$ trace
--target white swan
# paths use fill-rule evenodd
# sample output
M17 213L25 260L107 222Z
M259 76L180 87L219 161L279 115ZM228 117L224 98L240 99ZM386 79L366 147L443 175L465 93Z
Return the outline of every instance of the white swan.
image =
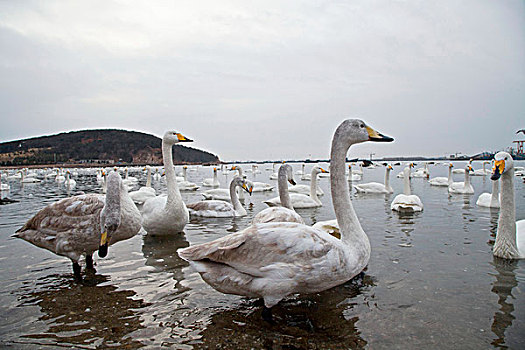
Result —
M217 175L217 169L215 166L213 169L213 178L205 178L202 182L203 186L210 187L219 187L220 185Z
M393 193L393 189L389 183L389 179L391 170L393 169L391 165L386 165L385 179L384 184L374 182L356 185L352 185L358 193L381 194Z
M19 229L14 236L25 240L37 246L48 250L56 254L67 257L72 260L75 277L81 279L79 260L82 255L86 256L86 268L93 268L92 254L99 249L99 257L104 257L107 253L108 245L130 238L137 234L141 227L141 215L129 196L120 176L113 171L108 177L107 192L106 196L95 194L86 194L63 199L53 203L42 209Z
M408 163L407 165L409 169L409 177L412 177L411 169L415 166L415 164L411 162L412 163ZM402 171L401 172L397 174L397 178L403 178L404 176L404 170Z
M308 195L312 193L312 190L316 187L312 187L314 186L318 187L315 190L317 194L317 196L322 196L324 195L324 191L317 185L317 181L315 181L315 185L313 181L312 181L310 185L296 185L289 187L288 186L288 191L292 193L300 193L298 194ZM325 172L326 171L318 166L313 166L310 176L310 180L314 175L315 177L314 173L318 173L318 169L320 169L321 169L321 173ZM317 170L316 167L318 168Z
M211 242L192 246L178 250L179 256L187 261L200 273L203 280L220 292L264 299L263 319L271 320L271 308L288 295L296 293L316 293L331 288L347 281L361 272L368 263L370 255L370 243L359 222L351 203L348 185L345 175L345 165L346 153L352 144L369 140L374 141L392 141L392 139L379 134L361 120L345 120L336 130L332 141L331 154L331 191L335 214L341 230L341 240L333 237L327 233L299 223L278 222L253 225L242 231L228 235Z
M412 177L423 178L429 178L428 162L425 162L423 168L420 168L416 169L412 175Z
M490 162L488 161L483 161L482 164L482 169L477 169L472 171L471 176L485 176L491 173L491 171L486 169L485 166L485 164L490 164Z
M136 177L130 176L129 175L129 169L126 167L124 170L125 178L121 181L129 188L133 187L134 185L138 183L138 179Z
M288 164L284 164L279 168L278 185L279 197L282 206L266 208L257 214L252 221L252 224L274 222L295 222L304 224L304 221L300 215L295 212L291 203L288 188L288 182L293 185L295 184L293 177L292 167Z
M474 194L474 189L470 182L470 177L469 172L472 171L472 167L468 163L464 171L465 175L465 179L464 182L452 182L448 187L448 192L454 194Z
M41 180L36 178L33 176L26 176L24 172L22 170L21 174L21 178L20 182L23 183L40 183L41 181Z
M417 195L412 195L410 188L410 171L409 167L405 167L403 176L404 184L404 194L398 194L394 199L391 204L391 210L397 211L402 213L406 213L419 212L423 210L423 205L420 199Z
M71 178L71 174L69 170L67 170L66 173L65 177L66 179L64 182L64 186L69 189L73 189L76 185L76 181L75 180Z
M514 190L514 170L512 157L507 152L498 152L494 157L495 162L491 178L494 182L501 177L501 205L499 214L498 225L495 243L493 249L493 254L498 257L508 259L525 259L525 220L516 221L515 197Z
M187 178L187 166L183 166L183 180L178 182L178 186L180 191L194 191L198 189L200 187L193 183L188 181Z
M164 135L162 141L162 147L163 161L165 169L167 189L167 196L159 196L146 200L142 209L143 221L143 227L149 234L162 235L166 235L181 232L189 220L189 213L183 201L177 184L172 155L172 146L179 142L193 142L181 134L174 131L167 131Z
M430 185L435 186L446 186L448 187L453 182L452 177L452 172L453 164L449 162L448 169L448 177L437 177L433 178L428 181Z
M229 191L231 203L220 200L206 200L193 203L187 205L190 215L204 217L239 217L248 215L245 209L241 204L238 198L236 190L237 187L241 188L251 194L253 186L247 181L237 176L232 179L230 184Z
M500 208L500 200L499 181L493 181L492 184L492 193L483 193L479 196L477 200L476 205L484 207L495 208Z
M146 166L147 176L146 185L139 188L139 190L130 192L129 193L130 198L132 199L134 203L141 206L147 200L156 196L156 190L151 187L151 182L152 170L150 166Z
M316 165L313 168L311 172L311 178L310 195L308 195L297 193L290 193L290 200L293 208L296 209L313 208L322 206L322 202L319 200L316 189L317 189L317 175L321 173L328 173L327 171ZM265 201L263 202L269 206L281 206L280 197L275 197Z
M350 164L348 164L348 171L347 180L348 182L359 181L362 179L362 176L359 174L353 172L352 169L352 165Z

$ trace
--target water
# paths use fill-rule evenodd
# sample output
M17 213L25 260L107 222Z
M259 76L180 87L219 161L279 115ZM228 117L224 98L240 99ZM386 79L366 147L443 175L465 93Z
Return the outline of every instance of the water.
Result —
M475 203L480 193L492 191L489 177L471 177L476 194L448 196L446 188L429 186L425 179L412 179L412 191L421 198L425 208L422 213L402 216L390 210L390 202L403 188L402 180L394 177L402 168L394 167L391 180L395 195L352 195L353 204L372 246L370 263L362 280L352 281L322 293L289 297L275 307L273 325L260 320L261 306L259 301L220 293L205 284L194 270L175 253L178 248L211 240L247 227L253 216L265 207L261 200L275 196L278 192L256 193L246 199L247 217L235 219L192 219L181 236L158 238L141 234L112 246L104 260L94 256L97 272L86 276L84 283L74 282L70 260L10 236L42 207L56 200L80 192L101 192L95 176L79 171L76 189L69 191L50 180L23 186L12 180L8 196L20 202L0 206L0 316L0 346L16 348L151 348L168 347L180 349L203 348L247 349L252 348L334 348L406 349L437 348L479 349L484 348L525 349L525 261L510 261L494 258L491 252L497 226L498 211L477 207ZM334 218L328 180L324 177L319 183L325 194L321 199L324 207L298 211L308 224ZM516 177L517 219L525 219L525 184ZM212 177L212 167L197 167L195 171L188 171L188 181L199 183L206 177ZM383 181L384 169L364 169L363 182ZM260 165L256 180L270 183L268 165ZM430 165L431 176L447 176L446 165ZM182 193L186 203L200 200L200 191ZM163 180L153 183L158 192L165 192L165 184ZM139 169L130 175L138 177L143 186L146 178ZM233 177L219 174L222 188ZM464 175L454 174L454 181L461 181Z

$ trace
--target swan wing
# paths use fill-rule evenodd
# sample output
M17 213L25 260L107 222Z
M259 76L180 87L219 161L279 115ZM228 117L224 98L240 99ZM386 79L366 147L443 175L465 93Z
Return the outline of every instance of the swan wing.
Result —
M263 210L256 215L253 220L252 224L260 223L277 222L295 222L299 223L304 224L302 217L293 210L287 208L281 207L271 207Z

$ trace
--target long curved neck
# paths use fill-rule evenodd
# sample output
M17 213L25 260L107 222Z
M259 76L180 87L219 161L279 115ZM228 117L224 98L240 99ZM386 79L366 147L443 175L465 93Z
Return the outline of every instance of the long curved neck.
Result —
M404 191L403 193L408 196L409 195L411 195L410 182L410 172L408 171L407 173L407 170L404 174Z
M237 184L235 180L231 180L233 181L230 184L229 193L230 191L230 198L235 211L237 215L241 215L246 214L246 210L244 208L241 204L236 191Z
M501 179L501 204L498 222L498 227L493 251L495 255L504 258L519 258L519 253L516 242L516 220L515 209L514 186L514 169L512 168L502 174Z
M218 183L217 170L218 169L214 169L213 178L213 184L214 184Z
M349 165L348 169L349 167L348 177L348 181L352 181L352 169L351 165Z
M452 180L452 167L449 166L448 175L448 182L449 186L453 181Z
M499 181L492 181L492 195L491 199L492 201L497 200L499 201L499 191L500 193L499 185Z
M147 176L146 187L151 187L151 168L147 168Z
M187 181L187 168L185 167L183 167L183 175L184 181Z
M342 241L349 245L353 245L357 243L363 243L369 247L369 241L361 226L350 200L350 195L348 183L345 177L345 164L346 156L349 146L344 146L339 143L338 129L332 141L331 152L330 170L331 192L333 205L337 221L340 228L341 236Z
M310 197L316 202L320 202L317 195L317 178L318 172L312 170L311 175L310 193Z
M390 187L389 182L389 178L391 169L387 167L385 175L385 179L384 184L386 189L389 189Z
M465 186L469 185L470 183L470 177L469 172L466 168L465 171L465 178L464 182Z
M182 202L182 198L178 187L176 179L176 175L173 163L172 154L172 145L166 143L163 139L162 146L163 161L164 165L167 187L167 198L166 207L168 207L168 203L175 202Z
M278 175L278 189L280 201L282 206L289 209L294 210L291 201L288 189L287 179L287 175L285 171L281 172L281 170Z

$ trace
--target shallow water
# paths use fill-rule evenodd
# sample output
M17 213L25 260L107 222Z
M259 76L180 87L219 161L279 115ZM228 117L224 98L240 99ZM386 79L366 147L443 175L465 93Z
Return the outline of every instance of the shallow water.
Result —
M395 167L391 179L394 195L352 195L353 204L372 246L372 255L364 277L318 294L289 297L274 308L275 324L268 324L260 319L261 305L259 301L219 293L204 283L198 274L176 255L177 248L211 240L246 228L256 213L266 207L261 200L275 196L278 192L256 193L246 199L247 217L235 219L192 219L185 229L185 234L169 238L150 237L144 233L112 246L104 260L94 256L97 273L87 275L83 283L74 282L70 261L10 236L45 204L80 192L101 192L94 175L78 175L76 188L68 193L64 187L51 181L23 186L12 180L8 197L20 201L0 207L0 316L0 346L18 348L141 348L270 348L359 348L382 349L458 348L467 349L494 348L525 349L525 261L510 261L494 258L491 252L497 225L498 211L477 207L475 203L480 193L492 191L489 176L471 178L476 194L448 196L446 188L429 186L425 179L412 178L412 192L419 195L425 207L422 213L402 216L390 211L390 202L403 188L402 180L395 177L402 167ZM324 192L322 208L298 211L308 224L334 218L328 179L322 178L319 183ZM519 177L515 180L517 219L525 219L525 185ZM196 167L196 171L188 171L188 180L198 183L213 173L211 167ZM384 169L364 169L363 182L383 181ZM268 165L260 165L256 180L270 183ZM431 176L446 176L447 168L442 165L430 165ZM198 192L182 192L185 202L200 200L200 188ZM164 179L153 183L159 192L165 191ZM222 188L232 178L219 174ZM138 171L132 174L145 183L145 176ZM454 174L455 181L461 181L464 175ZM473 168L481 168L476 161Z

